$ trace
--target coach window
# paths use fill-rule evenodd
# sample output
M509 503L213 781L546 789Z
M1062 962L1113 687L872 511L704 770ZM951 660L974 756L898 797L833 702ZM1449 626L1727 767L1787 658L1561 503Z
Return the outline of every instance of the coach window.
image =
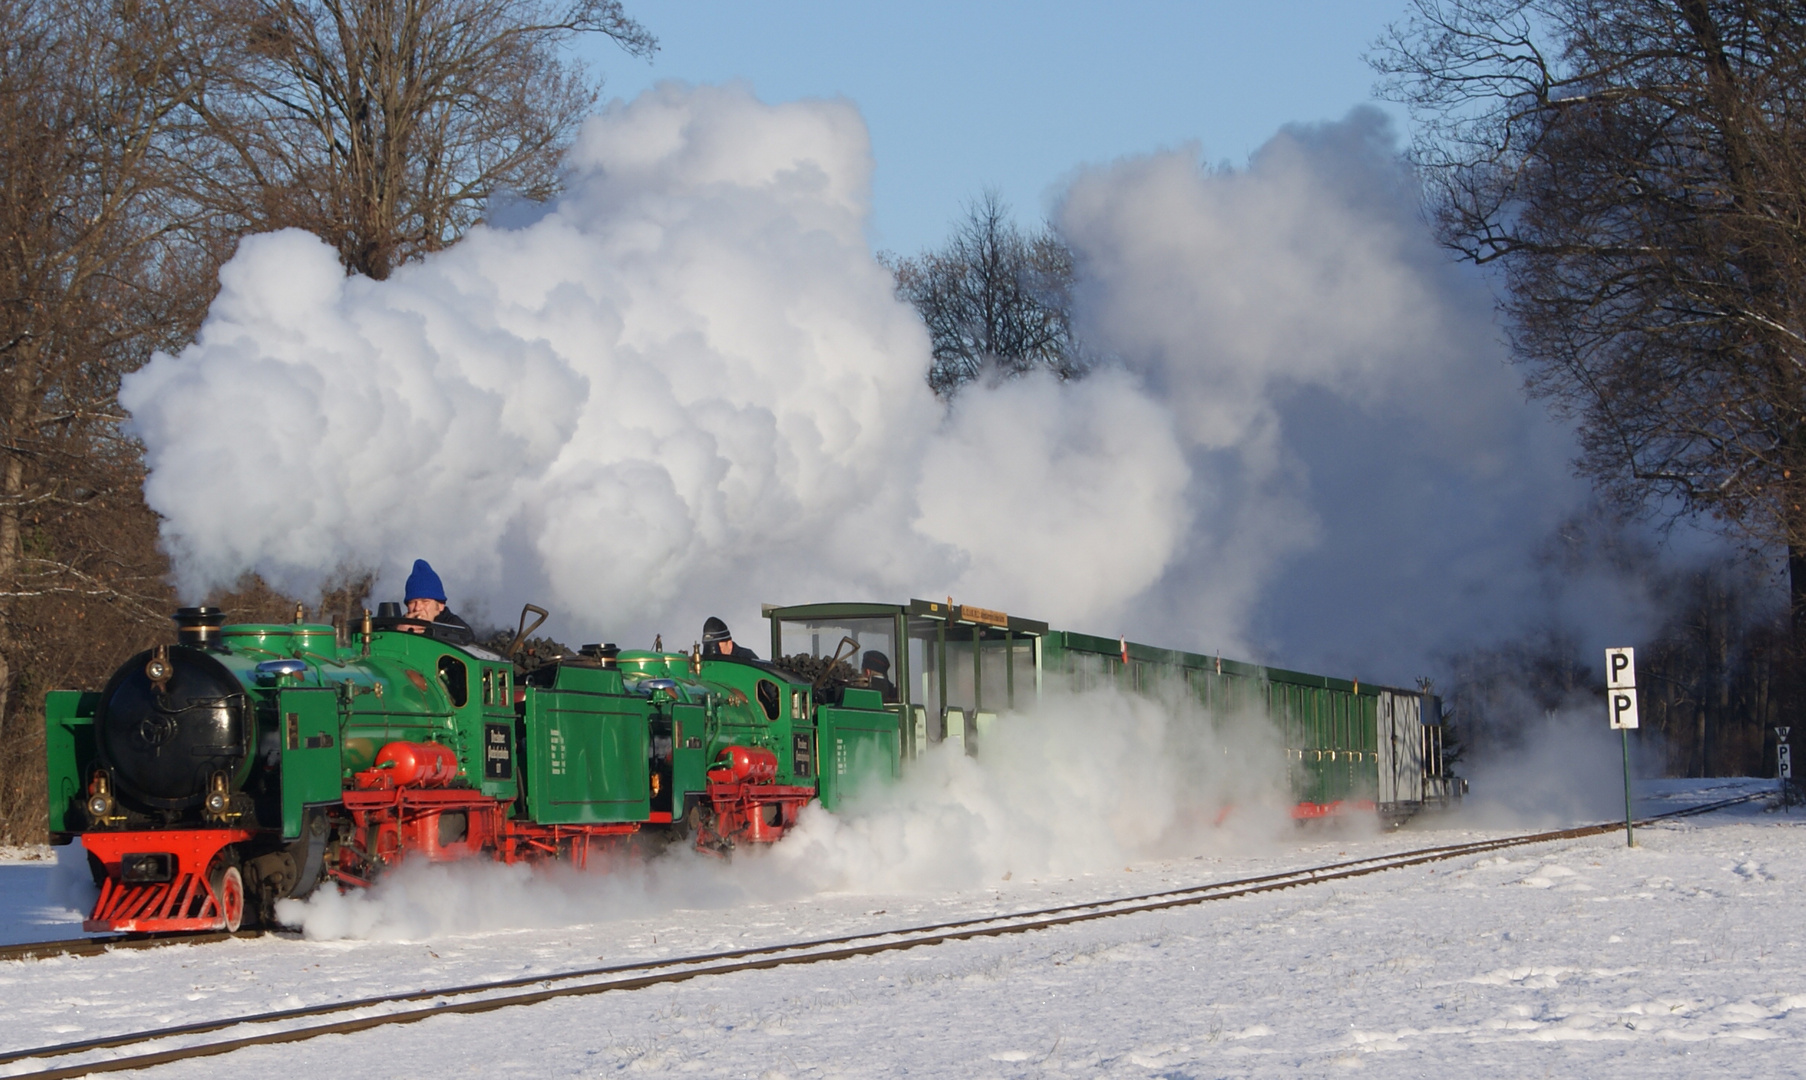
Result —
M987 712L1002 712L1012 707L1011 695L1012 679L1010 669L1010 644L1001 630L987 632L980 648L980 668L979 695L980 707Z
M1006 688L1012 709L1033 701L1036 688L1035 676L1034 637L1015 636L1008 644L1008 661L1006 679Z
M1073 650L1068 652L1068 672L1072 690L1088 690L1110 685L1115 676L1115 669L1120 665L1115 658L1097 654Z
M960 709L969 717L978 707L975 676L973 626L955 623L948 626L946 637L946 707Z
M941 710L944 703L942 699L943 628L945 624L941 620L926 618L910 618L907 622L908 669L910 682L907 695L912 702L923 707L926 742L940 742L944 736Z

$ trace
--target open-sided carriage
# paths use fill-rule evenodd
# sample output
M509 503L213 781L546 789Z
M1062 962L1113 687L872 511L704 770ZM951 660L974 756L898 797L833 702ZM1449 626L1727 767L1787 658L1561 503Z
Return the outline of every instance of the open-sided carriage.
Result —
M1183 686L1211 715L1273 724L1283 742L1296 818L1313 818L1354 810L1374 812L1389 822L1400 822L1426 807L1441 807L1465 793L1465 783L1447 771L1440 698L1431 694L1282 669L1049 628L1048 624L970 605L914 600L902 605L843 603L766 608L774 656L826 655L846 641L858 642L858 652L878 651L890 661L904 757L922 753L931 744L950 740L977 754L998 714L1023 708L1052 685L1080 690L1104 684L1146 693Z

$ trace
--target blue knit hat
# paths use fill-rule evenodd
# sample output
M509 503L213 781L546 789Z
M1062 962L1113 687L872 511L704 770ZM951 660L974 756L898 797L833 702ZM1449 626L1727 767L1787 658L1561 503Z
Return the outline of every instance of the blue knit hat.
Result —
M405 589L404 602L411 602L417 599L430 599L443 603L447 602L445 591L439 576L424 559L417 559L407 580Z

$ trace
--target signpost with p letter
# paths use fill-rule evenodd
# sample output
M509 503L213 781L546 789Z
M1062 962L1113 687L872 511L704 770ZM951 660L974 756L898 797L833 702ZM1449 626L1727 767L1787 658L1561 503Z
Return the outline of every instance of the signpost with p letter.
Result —
M1782 796L1783 807L1790 812L1790 787L1792 775L1791 762L1791 749L1788 739L1791 730L1791 726L1779 726L1774 728L1776 734L1777 774Z
M1608 708L1611 729L1620 730L1623 755L1627 846L1635 847L1632 819L1631 785L1628 764L1628 731L1638 727L1638 708L1634 666L1634 648L1625 647L1606 650Z

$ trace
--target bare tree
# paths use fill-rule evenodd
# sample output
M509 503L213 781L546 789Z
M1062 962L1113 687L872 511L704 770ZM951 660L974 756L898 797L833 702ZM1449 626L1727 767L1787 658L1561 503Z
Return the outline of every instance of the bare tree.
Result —
M479 219L488 200L504 192L542 200L556 190L559 155L597 99L598 83L560 49L580 34L608 37L634 56L650 56L656 41L611 0L211 0L207 49L196 63L213 71L199 111L217 147L213 167L201 173L203 201L230 208L254 230L297 225L334 244L348 271L384 279L397 264L448 245Z
M120 376L192 337L214 292L219 263L243 230L291 225L311 228L337 246L348 270L382 277L397 263L452 242L501 190L540 198L553 191L557 156L595 97L595 84L558 50L575 35L601 34L644 56L654 43L612 0L131 0L0 0L0 841L41 838L44 826L42 693L57 686L96 686L131 652L166 634L170 597L155 515L142 503L142 449L125 435L116 397ZM294 603L249 578L236 593L215 598L245 617L286 617ZM349 579L321 602L348 619L369 583Z
M1702 515L1788 553L1794 633L1806 644L1806 288L1806 21L1795 4L1710 0L1415 0L1413 14L1381 41L1374 60L1393 96L1409 104L1422 127L1413 151L1430 184L1442 240L1464 259L1503 267L1501 304L1531 389L1580 423L1582 470L1623 502L1661 514Z
M1081 376L1088 367L1073 332L1070 303L1074 271L1072 252L1049 231L1026 235L1014 222L998 194L989 190L970 206L945 247L894 263L898 295L912 304L928 326L934 352L928 381L937 394L950 397L961 386L991 369L1009 377L1044 368L1064 379Z
M146 0L127 6L100 0L0 0L0 839L42 836L42 724L33 723L45 689L75 680L91 685L147 635L161 629L168 595L154 517L141 501L142 466L138 448L122 434L115 398L120 375L188 335L207 299L214 262L205 213L179 197L184 110L194 94L179 6Z

